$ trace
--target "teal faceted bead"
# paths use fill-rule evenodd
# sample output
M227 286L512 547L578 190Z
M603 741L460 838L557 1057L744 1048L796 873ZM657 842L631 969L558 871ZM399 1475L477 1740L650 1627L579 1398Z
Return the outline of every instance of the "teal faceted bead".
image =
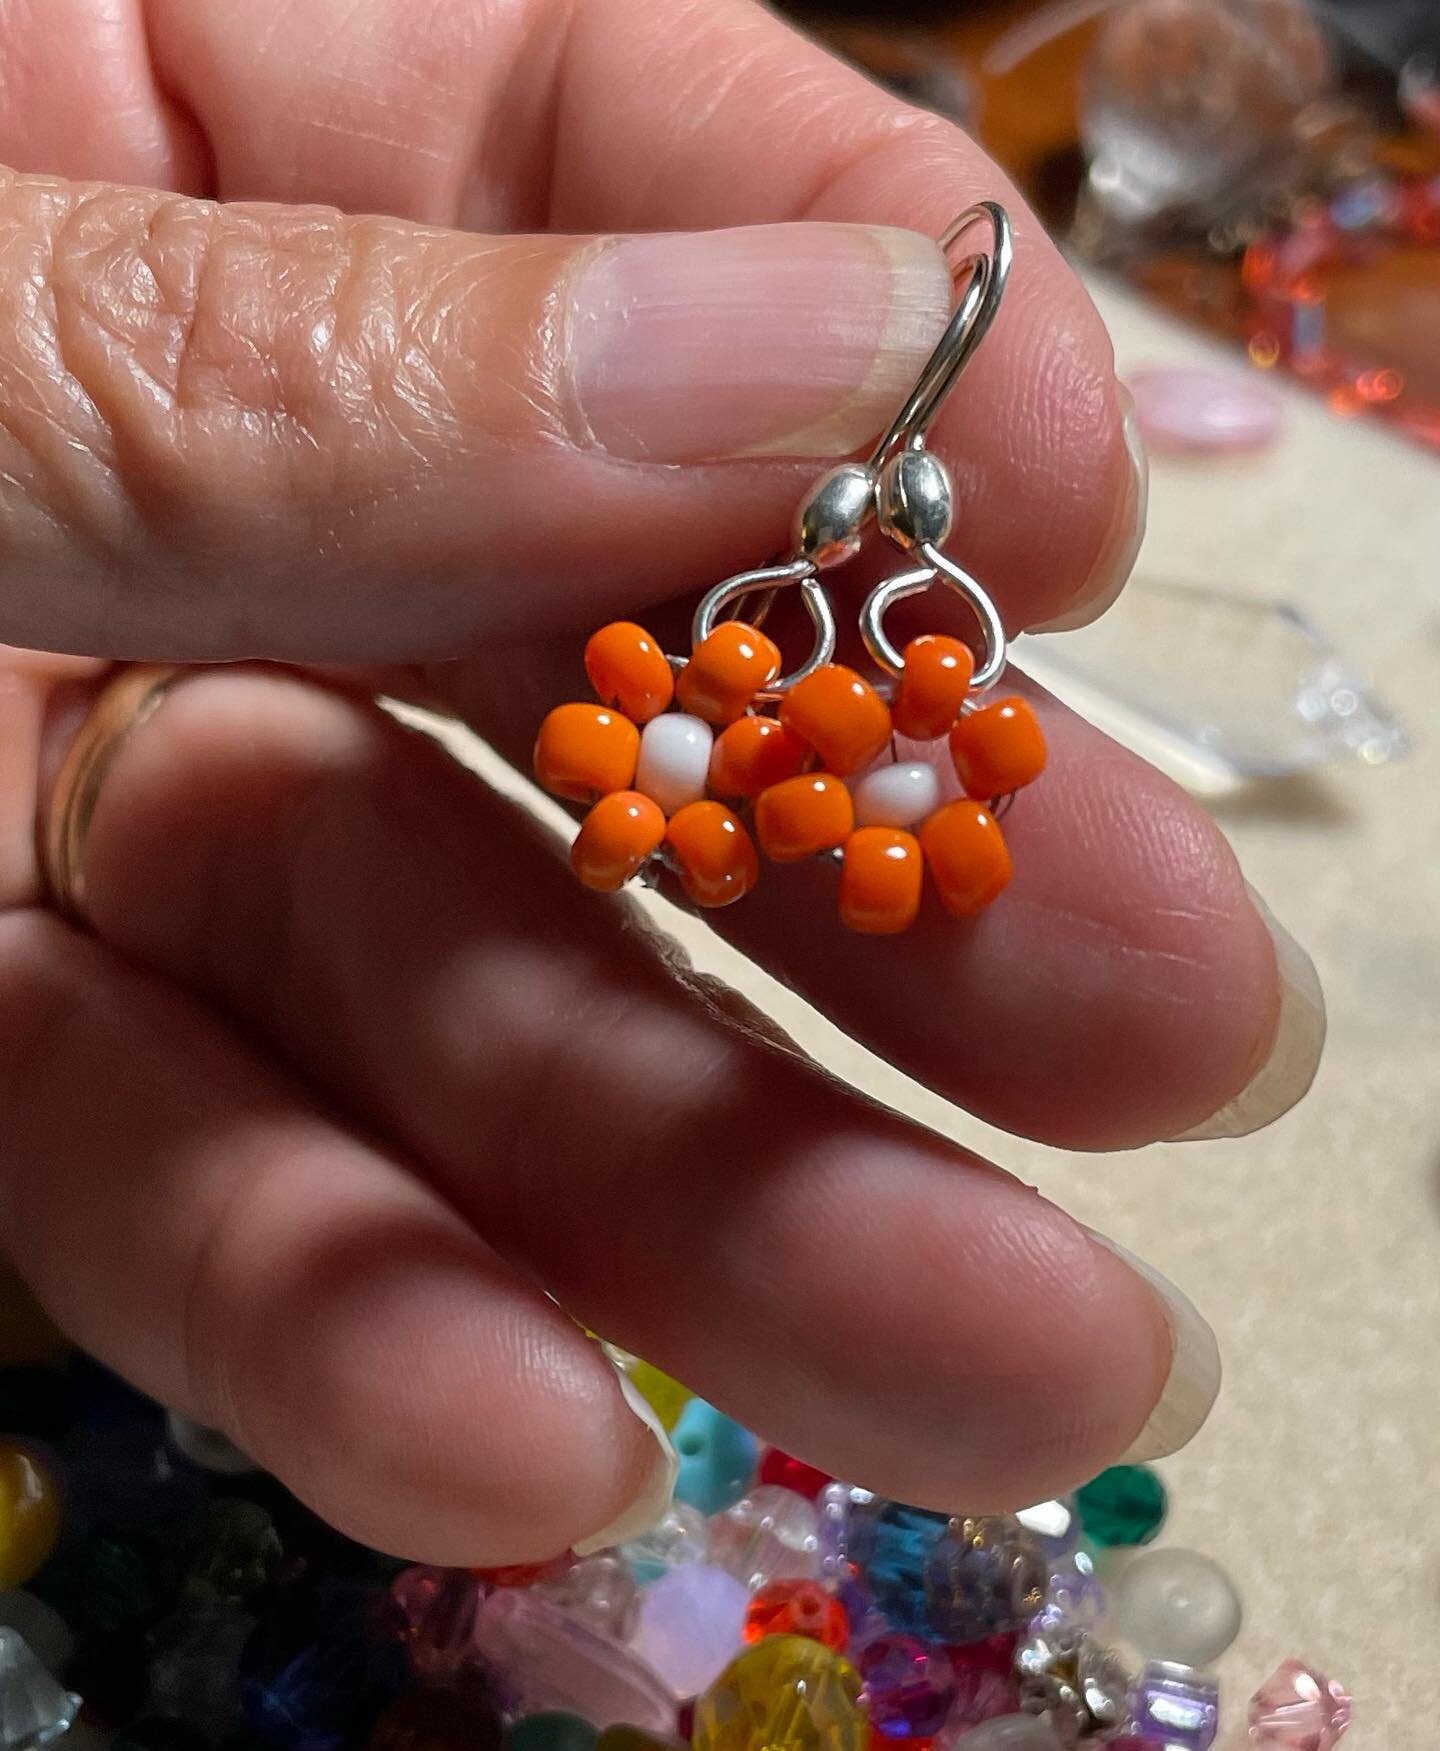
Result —
M1150 1467L1142 1465L1116 1465L1104 1471L1076 1492L1076 1506L1085 1537L1098 1546L1138 1546L1155 1538L1166 1516L1167 1497L1163 1482Z
M748 1430L704 1401L694 1397L685 1407L674 1426L671 1439L680 1462L673 1496L707 1515L718 1513L741 1499L746 1493L756 1472L760 1449L758 1441Z
M512 1722L505 1734L504 1751L595 1751L598 1736L596 1728L580 1717L559 1711L548 1711L525 1716Z

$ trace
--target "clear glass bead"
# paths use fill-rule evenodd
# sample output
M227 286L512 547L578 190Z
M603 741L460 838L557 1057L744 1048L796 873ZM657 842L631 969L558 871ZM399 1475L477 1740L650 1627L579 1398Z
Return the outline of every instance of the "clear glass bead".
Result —
M709 1527L710 1560L753 1590L777 1579L811 1579L820 1573L819 1512L814 1504L792 1491L773 1485L760 1485L728 1509L712 1517Z
M644 1586L654 1581L672 1568L705 1561L709 1552L710 1528L705 1516L687 1503L675 1501L652 1527L638 1537L619 1547L619 1553L630 1567L638 1584Z
M634 1623L638 1600L638 1585L631 1567L623 1557L613 1552L601 1552L578 1561L557 1576L537 1583L534 1590L592 1628L619 1641L626 1640Z

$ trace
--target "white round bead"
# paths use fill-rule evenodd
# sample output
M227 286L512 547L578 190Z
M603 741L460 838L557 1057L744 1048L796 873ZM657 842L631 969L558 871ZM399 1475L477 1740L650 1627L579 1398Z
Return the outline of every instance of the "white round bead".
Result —
M924 819L937 809L941 800L940 780L936 769L927 762L881 765L862 777L853 788L856 825L904 828Z
M713 731L702 719L685 713L665 712L649 721L642 733L634 788L652 799L668 816L704 796L713 742Z
M1210 1558L1198 1552L1168 1547L1137 1554L1121 1571L1111 1596L1111 1618L1121 1636L1147 1658L1166 1660L1204 1669L1234 1642L1242 1622L1241 1599L1225 1572Z

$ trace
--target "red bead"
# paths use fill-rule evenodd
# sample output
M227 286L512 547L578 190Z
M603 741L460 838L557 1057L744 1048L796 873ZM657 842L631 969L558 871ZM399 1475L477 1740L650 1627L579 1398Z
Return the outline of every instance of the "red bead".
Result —
M773 1635L797 1635L816 1641L836 1651L844 1649L849 1635L849 1623L843 1607L819 1582L803 1579L781 1579L761 1587L752 1597L746 1612L743 1629L744 1638L749 1644Z
M631 622L617 621L600 628L588 641L584 655L585 670L600 700L641 725L669 707L675 684L669 662L652 636L643 628Z
M968 917L983 909L1007 886L1012 874L1011 858L998 824L988 810L976 802L960 801L943 806L923 824L919 836L932 882L945 908L958 917Z
M781 1486L812 1501L824 1488L834 1481L831 1476L777 1448L771 1447L764 1450L759 1467L759 1482Z
M968 646L954 637L934 634L913 639L903 653L904 667L892 706L893 727L902 735L921 741L935 740L947 734L955 722L967 695L974 669L974 657Z

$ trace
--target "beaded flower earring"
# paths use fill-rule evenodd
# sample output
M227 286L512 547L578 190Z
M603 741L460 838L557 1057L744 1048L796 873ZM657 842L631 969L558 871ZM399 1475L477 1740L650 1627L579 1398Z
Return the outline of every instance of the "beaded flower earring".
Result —
M953 525L953 489L945 466L926 448L926 435L943 400L995 318L1014 254L1009 218L997 204L983 201L960 215L940 242L950 256L976 225L989 224L989 246L961 254L953 267L960 295L946 330L906 402L867 461L844 463L823 474L797 510L793 557L725 579L706 594L695 613L689 659L673 658L638 624L612 622L589 639L584 663L599 703L564 703L544 718L533 753L536 778L555 795L590 806L570 854L575 874L589 888L613 892L638 875L668 866L694 905L729 905L756 885L760 850L775 863L827 856L839 864L839 913L846 926L868 935L903 932L919 914L925 871L946 910L968 918L993 901L1011 879L1011 857L998 822L1003 805L1045 766L1045 743L1033 710L1022 698L982 699L1005 670L1007 636L986 590L942 550ZM874 681L836 661L836 619L820 575L857 557L872 519L884 537L917 563L873 587L859 614L859 634L878 672ZM980 652L947 633L921 635L898 650L884 628L890 607L935 585L955 591L979 622ZM783 676L780 648L761 628L780 590L796 588L813 627L813 649L803 665ZM748 620L721 618L751 595L757 599Z

